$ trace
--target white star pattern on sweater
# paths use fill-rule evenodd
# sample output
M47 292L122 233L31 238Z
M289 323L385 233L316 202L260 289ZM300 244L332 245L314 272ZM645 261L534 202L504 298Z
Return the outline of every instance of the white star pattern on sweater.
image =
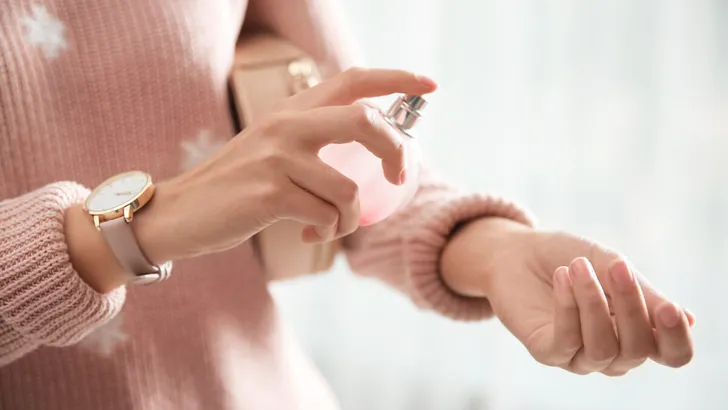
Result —
M183 155L183 162L182 166L183 170L187 170L199 164L216 152L224 145L223 141L216 140L212 137L210 132L206 130L201 130L195 140L189 140L182 143Z
M61 50L67 49L67 43L64 35L65 25L53 15L49 13L45 7L41 5L32 5L32 16L23 17L23 24L26 30L26 37L28 42L32 45L41 47L44 54L47 58L52 59L56 58Z
M108 322L95 330L81 341L80 345L96 352L103 356L109 356L114 350L119 343L124 343L127 339L127 335L122 331L123 323L123 317L120 312Z

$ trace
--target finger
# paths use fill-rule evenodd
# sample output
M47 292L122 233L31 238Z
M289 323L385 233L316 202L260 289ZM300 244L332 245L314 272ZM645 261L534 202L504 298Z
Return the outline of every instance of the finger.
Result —
M693 354L693 343L689 325L688 319L684 312L672 303L668 302L661 305L656 309L657 317L656 339L657 341L657 354L652 358L657 362L664 365L677 368L687 364L692 360Z
M385 177L392 183L397 185L402 183L402 176L405 165L405 146L403 142L404 137L385 121L381 113L377 110L362 104L354 104L347 106L324 107L294 114L294 120L289 122L290 128L279 131L285 135L292 135L296 137L293 141L302 144L310 150L316 152L328 144L337 143L359 142L376 156L381 158Z
M331 105L349 105L360 99L378 97L398 93L413 95L421 95L433 92L437 89L437 84L430 78L414 74L406 70L352 68L289 99L285 105L302 109L306 109Z
M671 302L670 300L653 286L649 281L632 267L631 267L642 289L650 317L653 328L657 326L656 318L657 316L656 312L657 308L665 303ZM686 315L690 327L694 326L696 320L694 314L687 309L682 308L682 312Z
M609 366L603 373L610 375L620 375L625 373L629 370L642 364L655 350L654 336L649 316L642 292L629 266L623 261L616 261L609 269L609 285L613 310L615 315L618 330L619 348L619 353Z
M604 370L618 354L618 345L605 295L602 288L597 279L593 268L587 258L577 258L571 264L569 269L580 314L581 328L583 346L572 360L571 367L574 372L581 374Z
M331 227L324 227L308 225L302 230L301 237L304 242L311 243L326 242L332 240L323 238L334 238L335 234L335 228Z
M337 208L338 212L338 229L333 233L334 239L351 233L357 229L360 213L360 205L357 183L343 175L335 169L324 163L316 157L309 159L300 159L292 163L289 178L297 185Z
M278 209L277 215L283 219L291 219L314 227L320 241L327 241L332 239L338 225L339 213L336 207L291 182L280 204L277 205ZM309 239L317 240L315 238L311 238L309 235Z
M556 269L553 280L554 286L555 311L554 314L554 339L552 355L552 365L561 366L568 365L582 346L582 340L580 318L577 302L575 298L571 279L569 275L569 271L567 267L563 266Z
M689 323L690 327L693 327L695 324L696 319L695 318L694 314L689 310L685 308L683 308L683 312L685 313Z
M638 274L637 278L643 293L648 311L653 327L657 326L656 317L656 311L657 307L669 301L666 297L653 286L647 279Z

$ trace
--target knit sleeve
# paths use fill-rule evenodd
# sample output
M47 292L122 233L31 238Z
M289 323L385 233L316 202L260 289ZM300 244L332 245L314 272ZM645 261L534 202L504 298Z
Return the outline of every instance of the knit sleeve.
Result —
M70 261L65 241L63 224L64 210L71 206L82 202L88 194L87 189L73 182L62 182L48 185L30 193L0 202L0 365L6 364L42 345L64 346L76 343L98 326L112 318L121 308L125 299L125 289L121 288L104 295L98 293L87 285L75 271Z
M439 267L441 254L453 231L459 225L473 219L485 217L497 217L508 218L530 226L533 220L527 212L509 201L492 195L463 193L445 182L436 178L430 171L422 175L420 188L410 204L380 223L360 229L347 239L345 249L350 266L358 274L378 278L407 295L421 308L436 311L455 320L468 321L481 320L492 316L492 307L487 299L461 296L447 287L440 276Z

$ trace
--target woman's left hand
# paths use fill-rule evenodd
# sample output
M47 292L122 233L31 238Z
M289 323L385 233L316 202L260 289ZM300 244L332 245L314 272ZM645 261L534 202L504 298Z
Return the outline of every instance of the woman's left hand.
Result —
M693 348L691 329L695 317L661 294L619 254L584 238L565 233L534 230L504 219L488 218L466 224L453 238L444 251L441 268L444 280L456 291L465 295L488 298L498 318L528 349L534 358L542 364L559 367L578 374L598 372L611 376L622 375L650 359L669 367L680 367L692 360Z

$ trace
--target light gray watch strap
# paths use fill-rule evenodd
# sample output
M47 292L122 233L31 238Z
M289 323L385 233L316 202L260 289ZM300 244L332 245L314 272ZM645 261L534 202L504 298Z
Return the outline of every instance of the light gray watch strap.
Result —
M171 261L159 266L151 264L143 253L139 246L138 242L130 224L126 222L124 218L118 218L103 222L99 226L101 231L112 251L124 269L130 273L130 282L137 284L146 284L161 281L169 277L171 270Z

